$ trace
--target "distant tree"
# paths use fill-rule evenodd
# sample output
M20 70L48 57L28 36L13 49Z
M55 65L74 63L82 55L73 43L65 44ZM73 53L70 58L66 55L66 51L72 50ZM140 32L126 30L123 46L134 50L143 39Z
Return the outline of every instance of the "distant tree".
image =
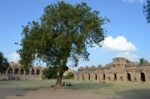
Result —
M147 0L145 5L144 6L144 11L146 18L149 24L150 22L150 0Z
M47 79L53 79L57 78L57 68L55 67L48 67L47 69L43 70L43 77Z
M68 69L67 64L68 62L72 62L72 66L77 66L80 58L83 58L84 60L88 60L89 52L88 54L87 47L93 47L94 43L95 44L101 47L100 42L104 40L104 31L102 27L102 25L108 20L100 17L98 11L94 11L85 3L81 3L74 5L72 5L63 1L58 1L58 3L56 4L52 4L45 7L43 16L41 17L39 21L34 21L30 23L23 27L23 32L22 34L23 36L21 44L22 48L19 51L21 58L20 63L26 68L32 65L35 60L41 60L49 66L53 66L57 68L57 76L56 85L61 85L62 81L63 73Z
M150 65L148 61L143 58L142 57L139 61L139 64L142 65Z
M0 73L5 73L6 70L9 66L9 64L6 58L5 59L2 52L0 52Z
M73 79L74 77L74 73L69 71L69 72L65 74L67 75L64 75L64 79Z

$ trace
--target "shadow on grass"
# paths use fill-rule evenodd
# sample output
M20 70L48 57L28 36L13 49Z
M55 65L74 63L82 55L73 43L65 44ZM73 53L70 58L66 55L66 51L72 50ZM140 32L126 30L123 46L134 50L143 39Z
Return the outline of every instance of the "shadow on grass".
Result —
M16 96L21 97L27 95L25 94L32 91L36 91L44 88L48 88L52 83L53 85L53 80L50 81L48 80L43 81L45 80L41 81L0 81L0 99L6 99L7 96Z
M150 89L132 89L134 90L130 90L118 92L115 94L121 97L118 99L150 99ZM115 97L115 99L116 99L116 98Z
M4 88L0 89L0 99L6 99L7 96L19 96L17 97L21 96L25 96L26 93L32 91L36 91L43 88L38 87L40 88L35 88L37 87L33 88Z
M98 89L105 88L112 86L112 84L108 83L91 83L86 82L82 83L76 83L74 84L73 82L71 87L68 87L75 90L94 90Z

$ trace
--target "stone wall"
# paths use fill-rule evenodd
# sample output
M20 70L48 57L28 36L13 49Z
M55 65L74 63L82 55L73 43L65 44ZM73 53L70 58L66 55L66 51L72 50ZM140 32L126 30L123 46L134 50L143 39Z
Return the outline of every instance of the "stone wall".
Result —
M11 67L7 68L6 72L2 74L0 72L0 80L42 80L42 77L43 69L46 69L43 67L37 67L33 66L27 69L26 70L22 68L20 64L12 62L11 61L10 66Z
M86 80L93 81L106 82L104 81L109 82L115 81L124 82L150 82L150 65L146 65L142 66L138 64L133 62L129 62L127 59L123 58L114 58L112 63L108 64L103 67L93 67L93 66L89 68L89 67L82 68L84 67L79 68L77 73L75 74L75 78L78 80Z

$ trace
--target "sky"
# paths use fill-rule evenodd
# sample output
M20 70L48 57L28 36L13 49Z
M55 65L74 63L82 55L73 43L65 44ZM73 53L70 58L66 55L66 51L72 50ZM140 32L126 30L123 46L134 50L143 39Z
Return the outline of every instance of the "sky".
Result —
M63 0L69 3L74 4L82 2L86 2L92 9L92 10L96 10L100 12L99 16L104 17L106 17L111 21L103 26L106 32L105 33L105 40L101 43L103 44L101 48L95 46L95 48L88 48L88 50L90 54L89 61L86 61L80 60L79 64L79 68L81 66L90 66L94 65L96 66L101 64L103 65L111 62L113 57L123 57L127 58L132 61L138 61L140 57L141 58L144 58L150 61L150 44L149 46L150 38L150 23L148 24L145 17L143 13L143 5L145 4L145 0ZM40 17L43 13L43 9L48 5L53 3L57 3L58 0L0 0L0 35L1 33L0 40L0 51L4 53L4 56L10 61L12 61L17 62L19 59L19 55L15 52L22 47L18 46L20 45L15 45L15 41L16 42L20 43L21 41L22 26L24 26L29 22L35 20L39 20Z

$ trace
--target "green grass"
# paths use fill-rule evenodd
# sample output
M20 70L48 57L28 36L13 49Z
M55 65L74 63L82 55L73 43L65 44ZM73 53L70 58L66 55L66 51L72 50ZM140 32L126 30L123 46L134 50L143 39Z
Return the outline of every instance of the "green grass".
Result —
M116 82L104 83L106 84L102 83L95 82L83 81L69 81L72 82L73 86L71 88L75 90L83 90L93 93L101 95L112 96L120 96L121 98L122 99L150 99L150 83L144 83L138 82L140 83L130 82L125 82L127 83L120 82Z
M3 88L29 88L27 87L33 88L31 87L36 88L45 88L50 86L55 83L55 80L47 80L37 81L33 81L29 80L31 81L0 81L0 89Z
M101 95L112 96L118 96L123 97L122 99L126 98L127 99L150 99L150 83L131 83L115 82L105 83L95 82L81 81L71 80L67 80L65 81L71 82L72 86L70 87L66 87L75 90L81 90ZM55 83L55 80L43 80L41 81L0 81L0 90L4 89L7 90L12 89L23 90L28 91L32 91L43 88L47 88L51 86L51 85Z

